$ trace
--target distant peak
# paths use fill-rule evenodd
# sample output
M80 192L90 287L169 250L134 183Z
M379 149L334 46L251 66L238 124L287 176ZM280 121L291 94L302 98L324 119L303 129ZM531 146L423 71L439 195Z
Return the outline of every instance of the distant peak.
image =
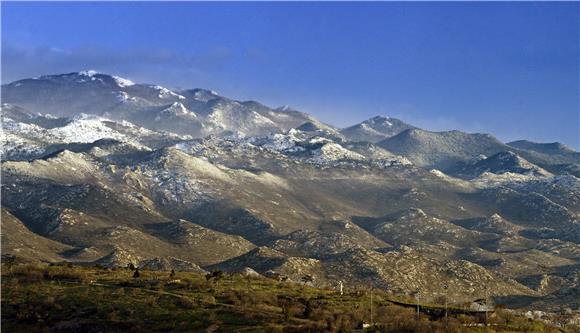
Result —
M136 83L128 79L118 76L111 75L102 73L95 70L81 70L83 71L69 73L65 74L45 75L35 78L36 79L44 79L65 78L70 79L72 76L75 80L78 76L81 82L86 82L87 77L92 81L100 80L102 82L103 78L106 82L113 81L120 88L127 87L135 85Z
M365 125L385 127L392 127L393 123L390 121L391 119L390 117L380 116L375 116L375 117L368 119L361 124Z
M536 151L541 152L566 152L568 153L575 152L575 150L559 142L540 143L527 140L517 140L519 141L508 142L507 145L521 149L527 149Z

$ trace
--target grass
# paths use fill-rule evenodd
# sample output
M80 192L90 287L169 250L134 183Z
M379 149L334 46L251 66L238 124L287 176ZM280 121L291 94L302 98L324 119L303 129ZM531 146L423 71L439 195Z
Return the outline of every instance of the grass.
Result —
M280 282L266 278L224 274L219 281L207 280L205 275L175 271L174 276L162 271L140 271L139 278L133 278L134 271L127 269L109 269L63 265L42 266L36 265L18 265L2 271L2 327L4 332L201 332L209 331L218 332L353 332L364 322L370 322L370 295L362 290L341 296L334 291L314 288L291 282ZM414 306L400 306L405 302L375 290L373 297L373 316L376 324L366 332L491 332L491 328L468 326L481 319L468 313L450 317L446 326L443 319L422 314L417 320ZM496 316L493 332L558 332L562 331L540 322L514 318L502 323L500 316Z

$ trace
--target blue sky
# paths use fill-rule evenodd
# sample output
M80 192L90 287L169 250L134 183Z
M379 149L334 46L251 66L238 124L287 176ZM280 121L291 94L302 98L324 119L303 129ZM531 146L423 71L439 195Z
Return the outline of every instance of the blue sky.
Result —
M508 3L426 2L402 3L194 3L190 2L94 3L33 3L2 2L2 83L36 75L92 69L123 76L138 82L160 83L169 87L201 87L215 90L228 97L257 100L273 106L290 105L337 126L347 126L376 115L394 116L429 130L459 129L471 132L489 132L506 141L524 138L542 142L560 141L579 149L579 39L579 3Z

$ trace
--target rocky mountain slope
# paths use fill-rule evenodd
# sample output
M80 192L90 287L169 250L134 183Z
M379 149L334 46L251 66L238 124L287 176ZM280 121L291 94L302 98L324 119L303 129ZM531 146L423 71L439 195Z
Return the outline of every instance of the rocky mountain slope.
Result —
M519 306L562 308L578 303L556 296L578 287L575 276L580 258L580 181L571 170L579 168L578 153L561 146L530 143L503 143L488 134L425 131L391 118L377 117L343 130L326 125L299 111L234 100L203 89L174 91L154 85L138 84L113 76L88 71L22 80L2 86L2 252L34 261L69 261L88 265L125 266L130 263L153 269L252 271L265 275L286 277L297 282L307 273L321 286L341 280L350 285L370 285L397 293L411 293L419 289L428 299L440 296L444 284L451 286L456 300L470 300L488 293L503 301ZM548 282L538 284L538 274Z

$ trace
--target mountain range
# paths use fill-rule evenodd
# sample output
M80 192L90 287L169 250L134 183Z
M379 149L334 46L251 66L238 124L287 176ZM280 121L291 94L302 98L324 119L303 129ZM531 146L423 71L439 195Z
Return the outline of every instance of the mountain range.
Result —
M309 114L287 107L272 108L254 101L237 101L205 89L175 90L91 71L42 76L2 85L2 253L33 261L68 261L81 264L120 267L131 263L145 267L174 267L181 270L208 271L217 269L235 272L250 269L264 275L280 274L297 281L309 273L318 286L333 286L340 279L349 289L363 284L406 295L419 290L428 298L436 298L447 284L454 300L461 301L492 295L499 302L514 306L556 310L580 307L580 153L559 143L536 143L524 140L504 143L489 134L427 131L394 118L378 116L344 129L325 124Z

